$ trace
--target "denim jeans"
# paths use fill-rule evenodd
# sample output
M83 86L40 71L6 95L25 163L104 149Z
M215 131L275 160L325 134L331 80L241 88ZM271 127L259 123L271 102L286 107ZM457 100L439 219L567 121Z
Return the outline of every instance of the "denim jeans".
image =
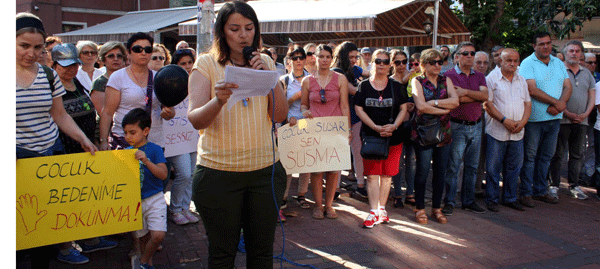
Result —
M185 211L189 210L191 201L192 189L193 174L196 163L197 152L193 152L170 157L166 158L175 169L175 178L171 187L171 191L169 211L173 213Z
M411 141L404 141L403 144L402 156L399 164L401 169L399 173L392 177L393 184L394 188L394 197L402 197L401 184L403 177L406 184L406 189L405 196L413 195L414 191L415 169L416 164L415 157L415 152L414 143Z
M432 208L441 208L441 204L446 173L451 146L449 145L442 147L431 146L423 147L417 144L413 144L415 148L416 162L415 187L415 191L416 209L424 209L425 205L424 200L425 196L426 182L433 162L432 195Z
M463 177L461 191L461 201L463 206L467 206L474 202L475 183L479 164L479 160L482 132L482 123L480 122L474 125L468 125L452 122L451 124L452 132L451 157L450 155L448 174L445 181L445 187L446 193L444 200L444 204L455 206L455 199L457 191L457 185L460 166L464 159L464 164Z
M582 168L586 144L586 136L588 126L579 124L561 124L556 146L556 151L551 161L549 176L550 176L552 186L559 187L560 183L561 162L565 159L568 149L568 182L571 188L578 185L579 175Z
M499 183L502 177L503 184L502 191L502 203L516 202L517 198L517 192L519 176L523 163L523 139L516 141L501 141L494 139L491 135L486 135L487 150L486 166L487 170L486 179L486 196L485 200L488 205L492 202L500 203L500 188Z
M524 146L524 160L520 175L519 196L541 196L547 194L547 178L551 159L554 155L560 126L560 119L540 122L530 122L525 125Z
M593 130L594 136L594 140L595 160L595 171L593 177L592 175L592 180L595 181L598 194L600 195L600 131L595 129Z

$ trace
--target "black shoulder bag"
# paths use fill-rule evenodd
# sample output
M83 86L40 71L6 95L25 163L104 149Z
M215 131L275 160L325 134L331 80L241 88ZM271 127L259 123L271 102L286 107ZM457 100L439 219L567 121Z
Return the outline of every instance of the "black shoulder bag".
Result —
M367 135L362 135L362 142L360 154L364 159L377 160L384 160L388 158L389 150L390 137L382 137L379 135L375 136ZM392 123L394 122L393 116L394 104L394 88L393 83L390 79L392 94L392 104L390 117L389 122Z

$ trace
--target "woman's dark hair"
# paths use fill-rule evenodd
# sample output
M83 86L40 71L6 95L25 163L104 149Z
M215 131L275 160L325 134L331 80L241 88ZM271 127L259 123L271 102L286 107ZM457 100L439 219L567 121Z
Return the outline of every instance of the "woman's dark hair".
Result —
M126 125L134 124L138 124L143 131L146 127L150 128L151 126L151 118L149 114L144 109L140 108L135 108L127 113L124 117L122 121L122 125L123 129Z
M319 54L319 52L324 50L327 51L333 56L333 52L332 48L325 44L322 44L318 45L315 51L315 54Z
M254 25L255 33L252 44L252 48L258 48L260 43L260 27L256 13L251 6L244 2L240 1L234 1L223 4L219 11L214 26L214 32L215 34L211 52L216 58L219 63L224 66L230 58L230 49L227 43L225 35L225 25L231 15L237 13L252 21Z
M397 67L396 66L393 62L397 55L402 55L408 60L407 54L403 51L398 49L393 49L391 53L390 60L392 64L392 67L390 71L390 75L391 75L395 72Z
M191 50L187 49L182 49L174 52L172 56L172 63L178 65L180 60L184 57L186 56L190 56L193 62L194 60L195 62L195 58Z
M129 53L131 53L131 48L133 45L133 43L139 40L143 40L144 39L149 41L151 47L153 44L154 39L148 34L143 32L139 32L134 34L127 40L126 45L126 47Z
M306 58L306 54L305 51L302 46L296 45L288 52L286 56L288 57L292 57L294 54L298 54L298 52L301 56Z
M355 81L354 72L350 65L349 54L352 51L358 51L357 46L353 43L349 41L345 41L336 47L333 57L332 67L336 67L342 69L346 77L351 83Z
M410 63L415 62L420 62L421 54L419 53L415 53L411 55L409 61Z
M261 51L260 52L260 53L268 55L271 59L273 59L273 55L272 54L270 50L269 52L269 49L265 47L263 47Z

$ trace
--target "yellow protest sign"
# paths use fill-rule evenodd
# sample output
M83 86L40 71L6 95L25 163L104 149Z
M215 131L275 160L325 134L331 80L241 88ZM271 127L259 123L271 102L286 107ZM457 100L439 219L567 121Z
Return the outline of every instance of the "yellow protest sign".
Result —
M277 129L278 139L278 146L281 162L285 169L287 174L300 173L348 170L351 168L350 159L350 148L348 140L350 132L350 126L348 126L348 117L322 117L310 119L299 119L297 125L291 127L287 124Z
M16 160L16 234L17 250L99 236L142 229L140 182L140 164L134 157L135 149L125 150L96 152L95 157L88 153L73 154Z

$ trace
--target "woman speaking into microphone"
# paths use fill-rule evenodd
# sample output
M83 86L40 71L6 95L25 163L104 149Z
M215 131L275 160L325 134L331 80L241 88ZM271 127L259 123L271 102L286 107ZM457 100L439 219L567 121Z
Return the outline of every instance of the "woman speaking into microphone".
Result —
M197 130L202 130L198 144L198 153L193 182L192 198L198 209L207 233L209 245L209 268L233 268L241 228L243 227L247 254L246 268L273 268L273 247L275 228L278 212L274 203L273 190L279 204L281 202L286 181L286 173L279 160L277 149L272 143L271 125L272 121L281 122L286 119L288 108L281 84L277 84L271 93L266 96L256 96L235 104L228 110L225 105L238 85L223 82L226 65L231 65L244 68L275 70L275 65L269 57L253 51L249 60L244 57L243 49L248 46L258 48L260 36L259 24L255 11L247 4L240 1L225 3L219 12L214 25L214 39L211 50L197 59L189 79L189 93L190 103L188 113L189 120Z

